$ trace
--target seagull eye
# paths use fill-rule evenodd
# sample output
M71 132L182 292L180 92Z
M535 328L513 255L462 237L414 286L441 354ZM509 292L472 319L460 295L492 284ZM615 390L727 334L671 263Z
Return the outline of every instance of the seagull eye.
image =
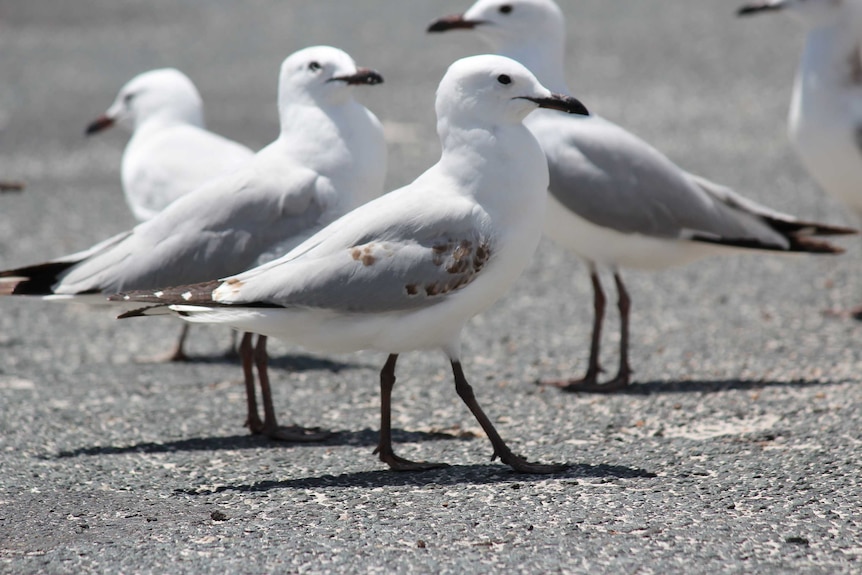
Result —
M132 93L128 93L123 97L123 101L124 105L129 105L132 101L134 98L134 94Z
M504 4L499 7L499 12L503 14L510 14L513 10L513 6L510 4Z
M321 65L316 61L312 61L308 66L308 69L313 72L319 71L321 69Z
M507 85L511 83L512 82L511 77L505 74L502 74L497 77L497 81L501 84Z

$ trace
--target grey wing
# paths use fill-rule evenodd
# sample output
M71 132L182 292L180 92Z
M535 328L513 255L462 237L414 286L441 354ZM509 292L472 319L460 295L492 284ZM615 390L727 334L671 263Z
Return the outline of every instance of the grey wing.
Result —
M341 312L371 313L414 309L434 304L456 293L476 279L494 253L493 240L476 227L452 226L410 239L387 239L359 244L323 254L319 257L299 257L244 280L237 278L228 281L218 290L230 294L226 298L237 304L260 304L333 310Z
M734 209L703 189L693 178L648 144L614 124L600 119L579 123L576 128L558 136L556 142L542 142L549 159L550 193L563 205L588 221L624 233L635 233L667 239L686 238L696 233L722 238L753 238L770 243L782 243L780 237L750 214Z
M282 182L275 186L255 180L254 170L243 170L207 184L178 200L152 219L138 226L127 239L69 269L55 288L55 293L70 294L99 291L110 293L200 282L241 272L251 266L260 254L273 246L318 225L323 209L317 193L319 185L327 185L312 171L298 169L289 182Z

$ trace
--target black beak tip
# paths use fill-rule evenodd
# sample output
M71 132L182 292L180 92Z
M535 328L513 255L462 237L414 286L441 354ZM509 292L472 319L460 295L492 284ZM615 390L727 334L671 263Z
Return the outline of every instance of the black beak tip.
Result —
M102 131L111 126L114 122L112 119L106 116L101 116L95 120L88 125L85 130L85 135L89 136Z
M577 115L585 116L589 116L590 113L586 106L576 98L559 94L553 94L552 96L544 98L525 98L535 103L540 107Z
M576 99L571 110L569 113L585 116L589 116L590 112L584 104Z
M459 29L472 29L483 22L480 21L468 20L464 18L462 14L456 14L440 18L429 25L426 31L430 33L444 32Z
M426 32L431 33L444 32L450 29L446 22L442 20L436 20L428 26Z
M367 78L365 83L369 85L378 85L384 83L384 78L377 72L372 70L367 73Z

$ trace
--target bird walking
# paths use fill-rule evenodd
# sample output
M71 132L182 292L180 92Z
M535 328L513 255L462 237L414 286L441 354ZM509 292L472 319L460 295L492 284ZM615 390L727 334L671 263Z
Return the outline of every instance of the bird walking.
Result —
M493 455L519 472L548 473L560 470L562 466L531 463L511 451L479 405L461 366L461 332L466 322L504 294L531 259L541 235L548 185L547 162L536 140L523 124L524 117L539 107L586 115L586 108L574 98L551 93L521 64L500 56L474 56L453 63L440 83L436 97L437 128L442 147L441 159L409 185L389 193L343 216L280 259L232 277L202 284L128 293L111 298L121 301L150 303L154 306L127 313L126 317L172 312L189 322L223 324L329 353L373 349L389 355L380 373L381 401L381 433L376 453L392 470L418 470L436 467L441 464L410 461L394 454L391 438L391 399L398 355L411 350L442 349L451 363L456 391L482 426L493 446ZM263 379L266 365L258 365Z

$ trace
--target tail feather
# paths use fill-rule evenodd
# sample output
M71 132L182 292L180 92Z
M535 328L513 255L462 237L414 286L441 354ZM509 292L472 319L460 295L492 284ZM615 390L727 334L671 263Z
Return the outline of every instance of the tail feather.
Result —
M786 249L767 245L760 245L753 240L722 239L700 234L697 239L714 243L722 243L758 249L778 249L801 252L824 253L843 253L843 249L824 242L810 241L804 239L813 236L834 236L859 234L858 230L848 227L800 220L791 215L769 208L739 194L728 187L717 184L699 176L688 174L691 181L716 200L732 208L756 217L788 240L790 244Z
M853 235L858 234L859 230L850 227L789 219L787 220L769 217L763 217L764 221L769 224L772 228L789 237L830 236Z
M53 286L57 283L59 275L77 263L76 261L54 261L10 270L0 271L0 295L48 295L53 294Z
M691 239L695 241L749 249L783 252L813 253L818 254L841 254L845 252L844 248L825 241L804 235L785 235L790 245L782 246L763 242L759 240L750 238L724 238L703 234L692 234Z

